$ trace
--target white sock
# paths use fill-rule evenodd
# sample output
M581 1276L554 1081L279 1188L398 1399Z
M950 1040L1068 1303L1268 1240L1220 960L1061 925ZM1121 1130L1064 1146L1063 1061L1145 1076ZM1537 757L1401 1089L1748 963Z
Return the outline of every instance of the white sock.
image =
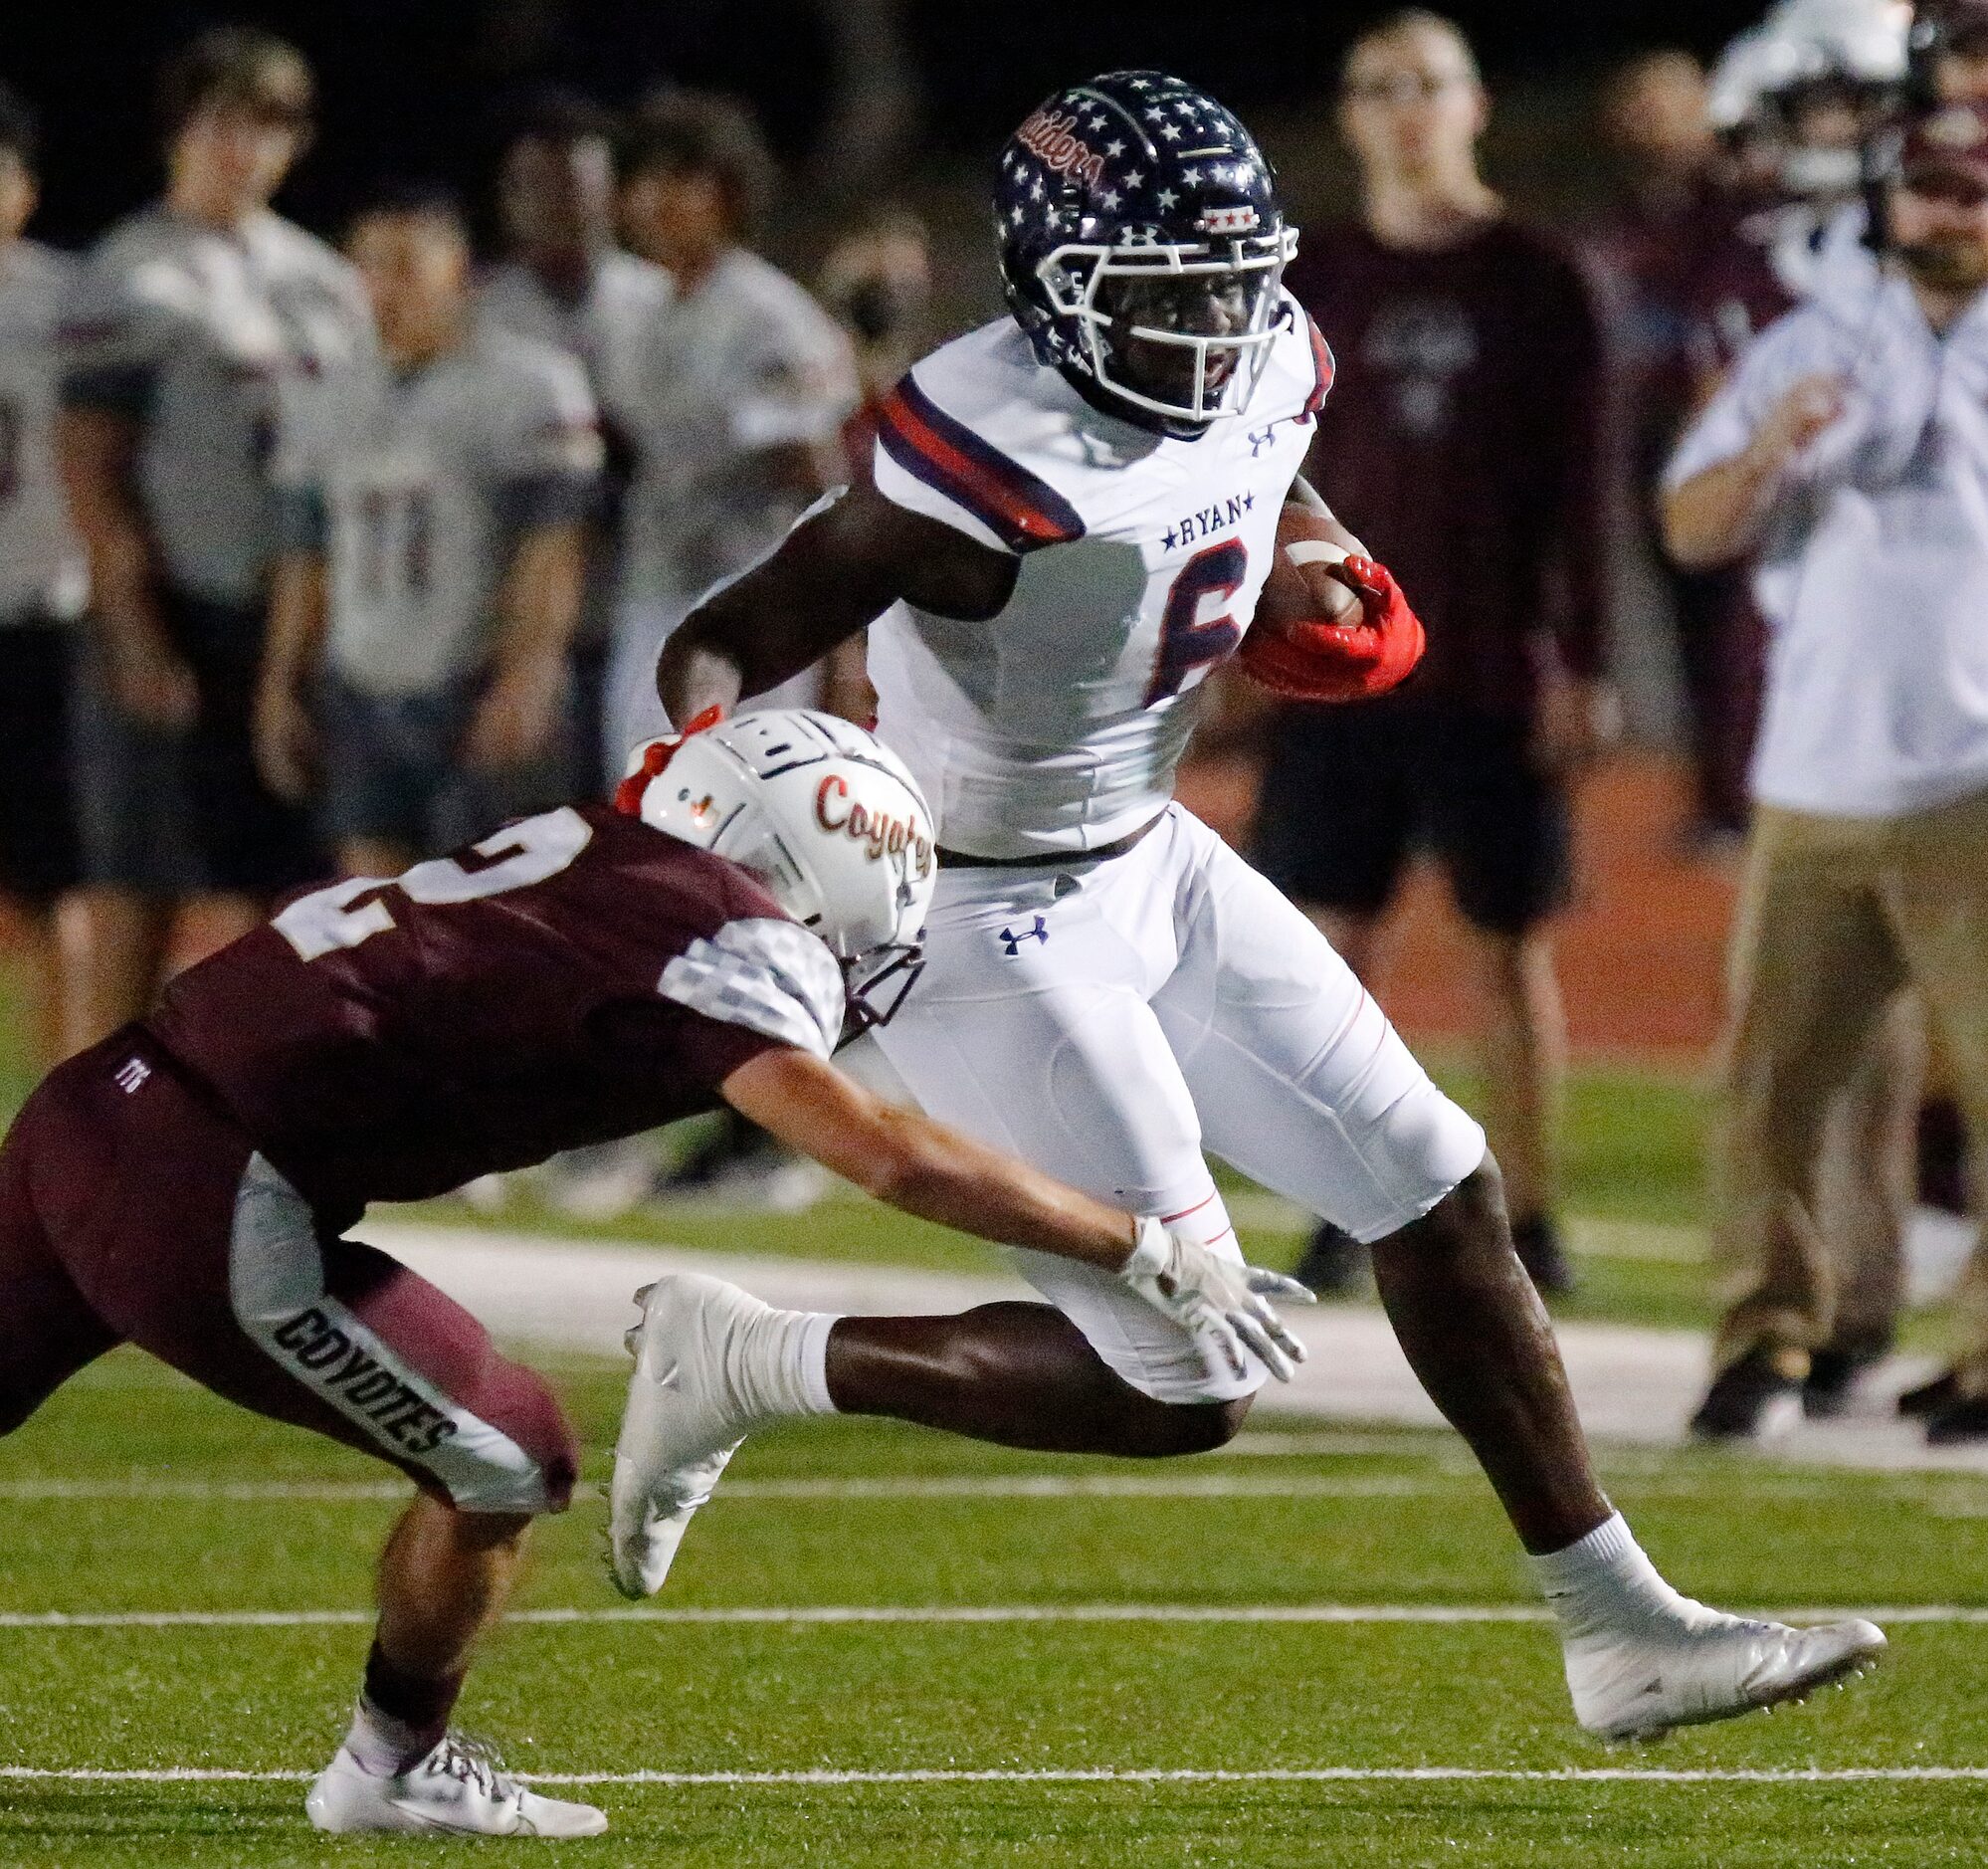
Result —
M825 1365L829 1335L838 1318L836 1314L782 1310L769 1307L751 1318L732 1338L725 1366L738 1404L749 1419L823 1415L838 1412L828 1390Z
M1619 1512L1588 1535L1559 1552L1526 1558L1534 1578L1569 1639L1599 1633L1640 1621L1689 1619L1702 1608L1672 1588L1642 1550Z
M375 1708L362 1693L356 1702L352 1724L344 1741L344 1748L369 1775L388 1777L399 1775L422 1751L422 1737L414 1729Z

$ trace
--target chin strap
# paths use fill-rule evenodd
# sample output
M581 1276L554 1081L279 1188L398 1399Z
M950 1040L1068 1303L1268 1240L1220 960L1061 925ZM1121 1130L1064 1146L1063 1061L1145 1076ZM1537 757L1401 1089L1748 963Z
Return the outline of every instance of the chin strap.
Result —
M639 749L639 757L617 788L613 800L614 808L625 815L640 816L643 799L650 783L663 773L687 738L713 727L727 718L723 705L713 704L695 717L681 734L663 736L644 743Z

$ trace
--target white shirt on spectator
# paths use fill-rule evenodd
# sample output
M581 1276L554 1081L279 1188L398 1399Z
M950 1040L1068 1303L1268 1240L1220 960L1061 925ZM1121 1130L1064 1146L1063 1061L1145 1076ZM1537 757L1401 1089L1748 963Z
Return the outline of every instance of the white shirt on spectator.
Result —
M593 401L578 362L562 351L494 329L477 328L467 342L417 372L399 373L371 353L317 377L285 384L273 477L280 494L280 524L286 548L322 553L328 570L326 665L349 685L376 697L434 693L483 666L499 623L493 603L521 535L537 526L578 522L594 500L601 450Z
M61 368L56 332L74 262L39 243L17 239L0 252L0 626L31 618L74 618L87 598L88 574L68 514L56 466L54 427Z
M169 584L194 597L239 607L260 604L275 543L274 510L267 474L280 383L334 368L371 347L371 317L355 271L327 245L271 212L253 214L234 232L218 230L158 205L134 215L103 236L80 269L66 313L66 402L127 416L141 428L135 476L138 495Z
M733 248L690 294L674 296L652 319L641 343L611 370L603 401L634 449L638 467L630 498L623 590L626 601L682 612L712 583L741 569L778 541L806 504L766 471L765 452L783 445L832 443L859 395L851 349L841 330L805 290L761 257Z
M1845 380L1847 413L1798 460L1774 510L1755 560L1753 589L1770 632L1767 699L1750 779L1755 799L1769 806L1844 818L1889 818L1933 808L1988 788L1988 293L1978 298L1943 335L1932 330L1905 281L1872 273L1859 291L1851 280L1771 325L1744 353L1728 381L1684 440L1665 477L1672 488L1744 452L1779 399L1801 378L1825 373Z
M499 264L484 277L479 294L479 314L494 327L561 348L582 364L595 399L605 407L609 384L629 380L646 333L673 292L670 275L662 268L618 249L599 255L584 294L573 302L555 297L531 269L518 261ZM626 439L611 433L600 507L590 543L580 636L602 642L610 635L616 599L624 501L618 479L623 463L615 443Z

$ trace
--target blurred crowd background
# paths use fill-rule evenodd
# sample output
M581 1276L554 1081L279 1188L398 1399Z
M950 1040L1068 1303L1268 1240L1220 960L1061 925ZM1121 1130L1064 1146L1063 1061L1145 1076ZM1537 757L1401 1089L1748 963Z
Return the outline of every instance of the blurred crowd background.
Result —
M1441 16L1286 6L1012 6L989 16L906 0L481 1L418 7L149 8L109 42L85 10L38 9L0 60L0 747L5 889L47 1059L142 1010L159 977L252 924L276 893L325 868L380 876L542 802L611 785L630 741L663 727L648 679L657 646L701 590L762 552L824 490L867 470L870 410L923 350L1001 310L985 219L996 151L1040 96L1093 69L1173 67L1242 112L1273 159L1304 244L1290 281L1340 357L1313 478L1424 607L1437 648L1417 696L1363 724L1277 716L1230 684L1211 714L1187 794L1316 915L1408 1027L1475 1038L1527 1262L1549 1290L1574 1278L1556 1239L1556 1117L1568 1045L1699 1060L1715 1039L1731 870L1745 836L1764 640L1741 563L1685 570L1664 550L1658 486L1676 443L1759 330L1801 300L1842 243L1865 246L1875 147L1901 113L1988 93L1988 6L1879 0L1682 5L1458 5ZM1961 1208L1962 1126L1908 1011L1853 1131L1864 1194L1912 1175ZM865 716L861 657L848 657L783 696ZM1322 1287L1357 1280L1356 1258L1324 1228L1305 1263ZM1890 1342L1883 1314L1839 1350L1846 1380ZM753 1154L734 1135L696 1172L715 1175ZM1458 915L1405 863L1431 851ZM626 1161L580 1165L630 1188ZM1328 847L1309 826L1358 820Z

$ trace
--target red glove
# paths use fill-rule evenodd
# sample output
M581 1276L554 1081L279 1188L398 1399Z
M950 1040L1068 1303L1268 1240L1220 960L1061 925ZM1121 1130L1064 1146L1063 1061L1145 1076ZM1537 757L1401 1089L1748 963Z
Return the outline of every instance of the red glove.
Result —
M1372 699L1396 689L1417 668L1427 645L1423 627L1390 572L1364 556L1350 555L1336 569L1360 598L1363 614L1359 623L1309 623L1282 628L1253 627L1245 637L1237 658L1246 674L1284 699L1313 703L1340 703Z
M668 735L645 742L638 749L629 772L618 785L614 800L615 810L627 815L640 816L644 794L649 784L664 771L687 737L716 726L726 718L724 707L715 704L695 717L681 735Z

